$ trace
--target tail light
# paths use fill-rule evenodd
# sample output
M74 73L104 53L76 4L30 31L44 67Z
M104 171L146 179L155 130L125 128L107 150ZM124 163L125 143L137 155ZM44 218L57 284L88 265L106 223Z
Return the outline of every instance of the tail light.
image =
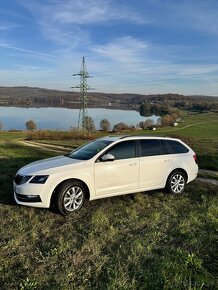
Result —
M197 159L196 152L193 156L195 163L197 163Z

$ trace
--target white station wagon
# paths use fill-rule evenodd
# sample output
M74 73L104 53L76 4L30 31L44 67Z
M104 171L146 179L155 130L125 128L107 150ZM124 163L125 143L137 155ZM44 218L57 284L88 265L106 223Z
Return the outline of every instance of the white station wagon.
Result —
M196 155L193 150L179 139L168 138L164 137L126 136L112 137L104 137L90 142L66 155L37 161L25 166L18 171L15 177L14 184L14 196L17 203L23 205L37 207L48 208L54 205L60 213L64 215L80 209L86 199L90 200L157 189L161 189L166 188L170 193L177 194L181 194L185 190L186 184L195 179L198 172L198 166L196 163Z

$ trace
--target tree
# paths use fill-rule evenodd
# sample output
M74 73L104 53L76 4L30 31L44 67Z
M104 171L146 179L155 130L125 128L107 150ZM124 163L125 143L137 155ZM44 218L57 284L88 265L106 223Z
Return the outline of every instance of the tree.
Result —
M2 130L3 126L4 126L2 122L0 120L0 130Z
M85 116L84 123L84 127L88 132L92 132L96 131L96 130L95 126L94 121L91 117L87 116L86 118Z
M105 132L110 130L110 126L111 126L109 121L107 119L103 119L102 121L101 119L100 126L101 130Z
M162 117L162 121L161 122L162 126L169 126L171 121L170 116L168 115L166 115Z
M142 103L140 106L139 111L141 116L149 116L150 114L150 108L151 110L150 105L147 101L146 103Z
M26 125L26 129L30 131L38 130L37 129L37 125L33 120L29 120L24 124Z

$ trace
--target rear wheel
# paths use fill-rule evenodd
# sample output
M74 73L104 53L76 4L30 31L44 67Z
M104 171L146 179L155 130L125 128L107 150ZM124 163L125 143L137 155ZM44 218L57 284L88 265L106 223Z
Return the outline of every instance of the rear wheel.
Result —
M186 185L186 175L182 171L176 170L169 175L166 186L167 191L172 194L181 194L185 191Z
M55 205L57 209L60 213L64 215L68 215L69 213L77 211L83 206L85 199L85 189L82 183L78 181L68 181L64 183L57 189L55 201Z

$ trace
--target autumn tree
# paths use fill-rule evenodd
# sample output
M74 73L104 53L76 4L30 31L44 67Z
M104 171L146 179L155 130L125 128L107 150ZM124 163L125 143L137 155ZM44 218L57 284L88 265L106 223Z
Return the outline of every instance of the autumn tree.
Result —
M177 119L177 115L174 113L171 114L163 116L161 122L162 126L172 126L176 120Z
M30 131L38 130L37 129L37 125L33 120L29 120L24 124L26 125L26 129Z
M109 121L107 119L103 119L102 121L101 119L100 125L100 129L105 132L109 131L110 130L110 126L111 126Z

